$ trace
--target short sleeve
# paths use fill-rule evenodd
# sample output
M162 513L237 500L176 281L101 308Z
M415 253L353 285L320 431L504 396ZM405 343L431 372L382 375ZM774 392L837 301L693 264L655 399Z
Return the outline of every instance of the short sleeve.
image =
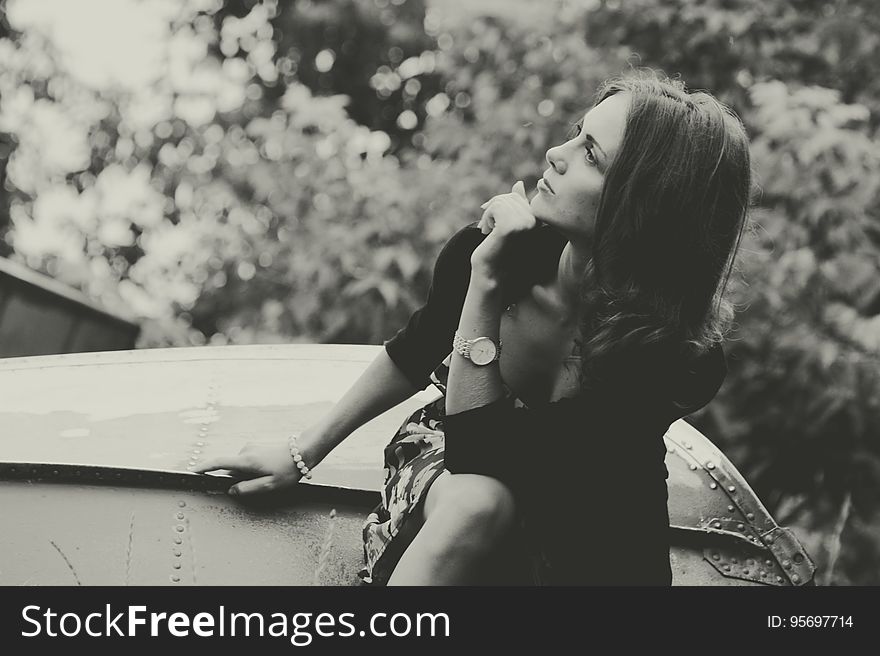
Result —
M428 385L430 374L451 351L454 332L458 324L470 280L470 256L485 237L477 227L475 222L458 231L441 250L435 264L432 281L425 304L413 313L406 325L384 344L386 351L399 370L418 388L422 389Z

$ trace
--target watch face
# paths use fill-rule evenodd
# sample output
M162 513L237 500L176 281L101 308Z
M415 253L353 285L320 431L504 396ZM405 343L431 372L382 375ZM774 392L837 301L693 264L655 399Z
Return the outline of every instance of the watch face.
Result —
M490 363L495 359L496 351L496 347L493 341L488 338L479 338L472 343L470 350L470 358L474 364L481 365L486 365Z

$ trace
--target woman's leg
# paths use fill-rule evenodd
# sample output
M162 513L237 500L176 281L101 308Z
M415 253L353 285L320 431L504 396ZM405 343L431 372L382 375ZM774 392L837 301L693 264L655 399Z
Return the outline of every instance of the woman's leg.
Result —
M493 478L471 474L452 474L445 472L432 483L423 505L423 525L404 553L388 581L388 585L450 585L476 583L489 554L501 544L514 525L515 511L513 496L508 488Z

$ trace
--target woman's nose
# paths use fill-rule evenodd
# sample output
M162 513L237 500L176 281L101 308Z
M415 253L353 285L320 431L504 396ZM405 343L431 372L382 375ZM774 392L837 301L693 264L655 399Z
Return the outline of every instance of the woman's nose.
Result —
M546 154L546 160L548 163L557 173L562 174L565 172L565 161L561 156L560 147L556 146L549 149Z

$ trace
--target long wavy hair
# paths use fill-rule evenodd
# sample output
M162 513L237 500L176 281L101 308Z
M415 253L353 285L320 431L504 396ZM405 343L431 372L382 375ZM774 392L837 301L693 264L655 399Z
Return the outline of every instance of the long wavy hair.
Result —
M592 390L632 375L657 373L658 365L699 355L722 341L733 312L724 295L746 220L751 184L751 170L748 140L743 124L730 109L706 92L688 92L682 82L663 78L651 71L606 81L597 94L596 104L615 94L625 92L631 96L621 148L607 171L597 211L591 263L584 274L580 339L582 361L581 386Z

